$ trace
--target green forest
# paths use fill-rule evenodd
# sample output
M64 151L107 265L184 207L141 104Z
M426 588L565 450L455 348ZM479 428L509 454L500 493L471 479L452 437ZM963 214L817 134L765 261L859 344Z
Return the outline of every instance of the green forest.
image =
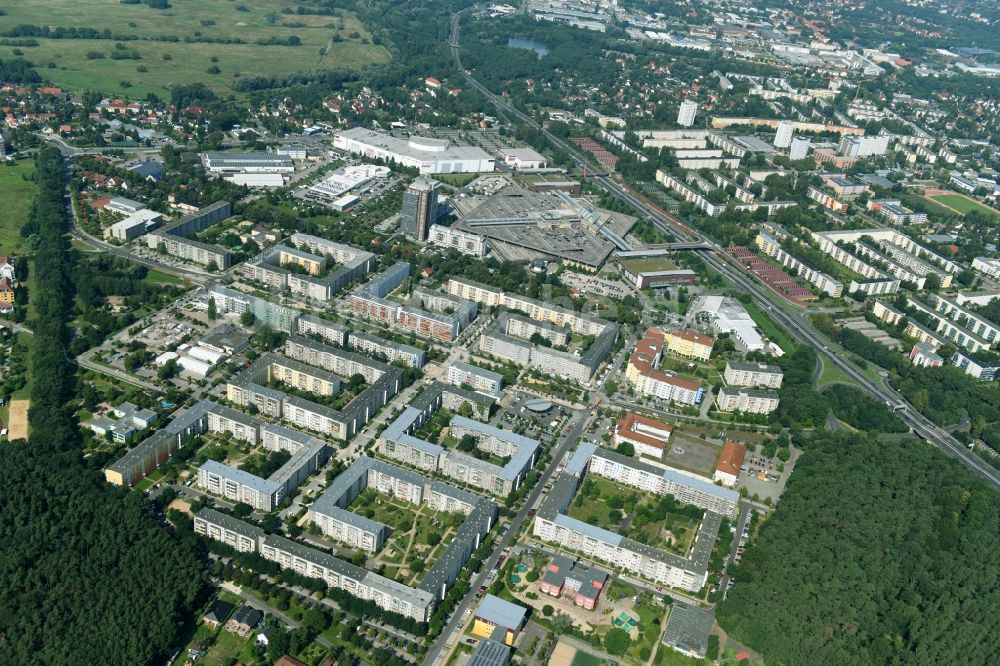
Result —
M67 353L68 323L73 307L72 271L73 255L64 232L66 225L62 157L56 148L44 147L37 155L36 176L40 194L33 205L30 222L40 237L35 259L36 284L32 297L37 314L31 325L35 333L30 361L34 378L29 415L30 440L0 447L0 470L5 480L0 491L0 615L0 664L72 665L164 663L183 623L202 596L206 581L195 539L174 537L154 517L152 508L144 496L112 488L81 457L81 432L67 403L77 382Z
M762 652L769 665L1000 664L1000 645L994 639L1000 629L1000 511L997 494L964 467L925 443L913 440L889 445L858 436L830 434L819 437L800 459L777 509L762 527L757 541L748 551L735 576L738 583L716 613L721 624L732 637Z

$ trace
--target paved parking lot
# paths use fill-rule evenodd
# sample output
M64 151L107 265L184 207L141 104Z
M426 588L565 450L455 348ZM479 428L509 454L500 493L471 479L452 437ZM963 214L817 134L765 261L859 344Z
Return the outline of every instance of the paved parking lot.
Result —
M784 470L779 474L776 468L781 461L774 459L768 459L762 456L748 452L744 465L747 470L741 472L738 482L738 488L745 488L751 498L756 494L762 501L766 498L776 501L784 491L785 485L793 470L796 462L801 452L792 446L790 460L784 463ZM762 473L766 475L764 479L757 478L756 473Z

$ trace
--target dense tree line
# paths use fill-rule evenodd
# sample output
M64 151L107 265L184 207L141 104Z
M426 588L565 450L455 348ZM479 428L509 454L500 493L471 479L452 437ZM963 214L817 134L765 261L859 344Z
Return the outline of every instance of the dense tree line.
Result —
M858 364L874 363L888 371L890 383L915 409L939 426L959 425L967 416L969 420L969 435L961 431L954 433L959 438L970 436L980 438L996 452L1000 454L1000 386L994 382L983 383L976 380L957 367L949 365L927 368L912 365L905 356L882 345L853 330L838 326L828 317L820 315L813 319L818 329L834 339L859 357L854 360ZM995 465L1000 466L1000 461L988 458Z
M113 333L133 323L144 312L143 308L155 308L164 306L179 296L183 291L182 287L145 282L148 268L112 255L84 255L74 260L70 275L75 285L78 322L76 334L69 345L69 351L73 356L96 346ZM109 304L107 299L112 296L122 297L122 308L115 310Z
M778 409L773 416L776 421L787 427L794 424L807 427L821 424L825 420L828 406L824 400L813 388L813 379L817 366L817 359L815 351L806 347L801 347L777 360L777 364L781 367L784 374L779 396L780 400ZM757 360L767 360L764 356Z
M73 395L75 377L66 353L67 323L72 311L72 283L69 278L73 257L64 234L66 222L62 157L56 148L43 147L36 158L36 178L40 190L29 217L39 236L36 264L34 337L30 362L32 377L29 443L0 447L0 471L6 479L0 491L0 629L0 663L90 664L99 663L145 664L162 661L176 640L179 626L197 602L205 583L194 540L173 537L155 521L151 507L141 495L113 489L81 459L81 433L67 400Z
M909 440L896 446L839 434L825 435L801 456L775 513L762 527L757 541L751 545L735 575L738 584L717 610L717 618L731 636L761 652L768 662L792 666L822 664L1000 664L1000 645L993 638L1000 628L1000 497L963 466L923 442Z
M900 419L887 409L886 405L865 393L860 389L852 385L836 384L823 391L822 396L827 402L837 417L855 428L863 430L871 430L887 433L900 433L908 431L908 426Z
M14 59L10 60L0 60L0 81L23 84L40 82L41 78L29 62L19 59Z

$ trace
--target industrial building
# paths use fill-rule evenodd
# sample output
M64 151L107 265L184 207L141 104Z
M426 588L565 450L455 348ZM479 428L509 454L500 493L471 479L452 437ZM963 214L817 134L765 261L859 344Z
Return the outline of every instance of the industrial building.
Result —
M277 153L262 151L255 152L207 152L202 154L202 162L207 172L215 174L275 174L290 173L294 171L294 165L291 157Z
M417 136L400 137L359 127L338 131L334 136L334 146L338 149L366 157L417 169L420 174L493 172L494 168L494 158L480 148L466 145L455 145L451 141Z
M509 147L505 148L501 148L497 156L499 161L503 164L519 171L530 171L544 168L548 165L546 158L531 148L516 148Z
M148 209L142 209L131 214L127 217L114 223L104 230L105 238L112 238L126 243L154 229L162 220L162 214Z

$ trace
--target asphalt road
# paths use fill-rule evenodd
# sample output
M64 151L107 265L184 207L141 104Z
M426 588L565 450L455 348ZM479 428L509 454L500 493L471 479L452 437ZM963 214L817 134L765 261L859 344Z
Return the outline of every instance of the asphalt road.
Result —
M685 242L706 244L712 251L701 251L701 255L707 264L745 291L799 342L813 347L819 354L842 370L872 396L884 402L896 411L897 415L909 425L917 435L956 458L996 489L1000 490L1000 471L978 458L948 432L921 415L896 392L874 381L848 360L846 354L842 353L819 333L805 317L805 313L789 314L776 301L776 296L759 283L737 269L719 256L724 254L721 247L694 231L678 218L660 212L607 176L596 175L591 178L594 184L632 207L661 230ZM462 14L474 8L468 8L453 14L449 39L453 57L468 83L490 100L499 110L542 132L550 142L566 153L579 165L591 173L601 173L566 142L548 132L531 117L505 102L472 76L462 65L459 55L459 25Z

